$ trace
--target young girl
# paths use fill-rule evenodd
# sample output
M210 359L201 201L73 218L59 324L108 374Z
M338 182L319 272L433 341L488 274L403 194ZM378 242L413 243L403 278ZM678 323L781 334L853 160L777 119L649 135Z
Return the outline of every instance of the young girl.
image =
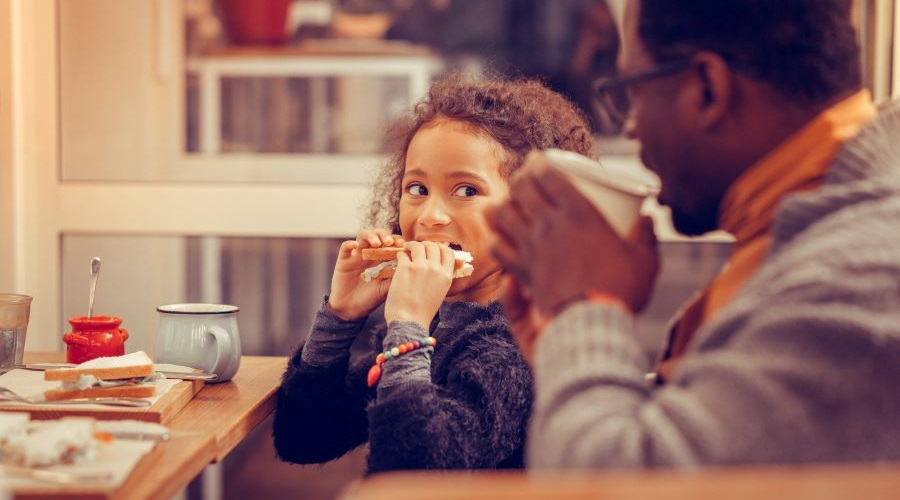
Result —
M377 180L370 222L390 229L366 229L341 245L330 292L319 311L306 343L292 356L281 384L274 424L274 443L281 459L301 463L318 463L334 459L368 441L368 472L405 469L522 468L525 431L532 400L531 375L512 338L499 305L501 270L489 251L492 235L484 219L484 210L508 195L508 178L531 149L560 148L590 154L592 139L584 117L570 102L535 81L467 80L453 75L433 85L427 97L393 127L394 155ZM361 271L373 264L360 256L365 247L403 246L394 278L367 282L360 278ZM474 258L472 276L452 280L454 257L451 247L469 252ZM351 360L351 345L359 335L371 335L371 349L365 356ZM384 304L384 319L371 313Z

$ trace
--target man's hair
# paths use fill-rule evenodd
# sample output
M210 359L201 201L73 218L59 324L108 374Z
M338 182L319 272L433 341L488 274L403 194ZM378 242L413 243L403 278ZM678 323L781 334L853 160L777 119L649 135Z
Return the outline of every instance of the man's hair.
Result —
M373 197L368 216L368 224L399 231L399 205L407 150L416 132L442 119L451 120L471 130L473 134L488 137L500 145L503 162L501 174L506 178L521 166L527 153L533 149L559 148L589 155L593 144L593 139L585 116L574 104L537 81L524 79L509 81L496 76L473 80L458 74L453 74L443 78L432 85L427 96L415 105L411 111L394 122L388 133L388 147L391 155L375 179Z
M783 98L805 105L826 102L838 95L861 88L860 53L855 30L851 22L852 0L640 0L638 35L646 50L657 63L691 55L700 50L718 53L739 73L766 83Z

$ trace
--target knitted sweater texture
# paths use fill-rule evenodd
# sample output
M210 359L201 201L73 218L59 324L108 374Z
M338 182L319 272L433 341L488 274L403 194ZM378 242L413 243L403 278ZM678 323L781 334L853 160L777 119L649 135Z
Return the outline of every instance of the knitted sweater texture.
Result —
M831 165L824 185L818 190L784 198L773 228L773 244L763 266L712 322L701 329L668 385L658 388L646 386L643 375L650 367L636 340L633 319L613 307L579 302L554 320L537 345L535 371L536 402L529 434L528 465L535 468L613 468L900 460L900 114L900 104L893 103L843 148Z
M418 349L385 362L382 376L376 388L367 388L366 375L377 353L409 341L424 339L429 333L413 322L393 322L386 328L382 321L371 330L371 345L365 354L351 360L350 346L366 327L366 321L344 321L331 314L325 305L320 309L307 342L293 354L280 386L273 433L277 454L284 460L300 463L318 463L334 459L363 444L369 442L368 472L411 469L469 469L522 468L525 432L532 401L532 377L513 340L498 304L483 305L457 302L443 304L431 326L431 335L437 339L437 346Z

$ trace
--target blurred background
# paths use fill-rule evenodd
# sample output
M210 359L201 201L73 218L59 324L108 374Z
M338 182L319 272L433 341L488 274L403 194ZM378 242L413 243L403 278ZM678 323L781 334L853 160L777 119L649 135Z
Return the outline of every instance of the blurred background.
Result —
M577 102L590 118L598 139L595 154L602 162L637 165L636 146L620 137L620 125L591 104L589 86L595 78L615 75L618 0L422 0L0 0L0 289L34 295L28 350L60 351L68 317L86 313L90 258L98 255L104 260L94 311L122 317L132 335L126 348L153 353L158 305L186 301L222 302L238 305L244 354L287 356L306 335L313 314L327 290L338 244L359 230L372 172L384 159L382 137L390 118L423 96L431 81L449 71L539 78ZM186 494L191 497L220 498L262 497L328 499L362 472L365 449L323 467L282 464L273 455L269 421ZM641 320L641 340L654 357L668 318L720 267L728 253L728 238L718 235L697 240L682 239L665 225L665 212L650 205L663 241L663 272L656 296ZM899 9L895 0L856 0L855 13L864 50L865 81L879 103L900 92Z

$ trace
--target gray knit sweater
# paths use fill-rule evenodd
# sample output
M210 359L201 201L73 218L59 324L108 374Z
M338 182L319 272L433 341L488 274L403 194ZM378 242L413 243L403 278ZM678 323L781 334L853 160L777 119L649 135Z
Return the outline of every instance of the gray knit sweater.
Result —
M655 389L644 384L644 374L650 367L636 339L633 319L613 307L587 303L575 304L555 319L537 345L535 372L536 402L529 430L527 464L533 468L619 468L664 466L693 467L709 465L900 460L900 103L893 103L846 145L833 162L824 185L814 192L792 195L783 201L773 228L773 244L763 266L713 322L703 327L668 385Z

